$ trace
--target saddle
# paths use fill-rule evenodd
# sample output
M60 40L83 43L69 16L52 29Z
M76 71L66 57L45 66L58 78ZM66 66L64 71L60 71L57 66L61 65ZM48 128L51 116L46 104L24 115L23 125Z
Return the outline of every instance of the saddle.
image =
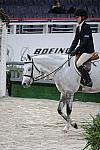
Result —
M95 60L99 59L99 53L98 52L94 52L92 55L92 57L87 61L83 64L84 69L89 72L90 72L91 68L91 62ZM76 63L77 61L81 55L82 54L77 54L75 60Z

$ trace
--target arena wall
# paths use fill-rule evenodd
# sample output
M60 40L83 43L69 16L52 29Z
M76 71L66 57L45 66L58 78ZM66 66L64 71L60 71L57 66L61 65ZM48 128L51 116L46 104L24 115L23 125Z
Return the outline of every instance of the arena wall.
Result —
M24 54L24 57L27 53L31 55L38 54L51 54L53 53L66 54L67 51L70 46L71 43L74 36L74 33L66 33L60 34L62 33L59 33L55 34L29 34L31 35L25 34L18 34L20 35L14 34L8 34L8 47L10 55L8 59L9 61L9 59L13 61L21 61L21 58ZM100 43L99 45L100 39L100 33L93 33L95 49L96 51L100 51Z
M11 96L15 97L30 98L46 99L55 100L59 100L60 98L60 94L55 85L56 84L40 83L34 83L31 87L27 88L23 88L21 84L21 82L16 81L18 82L13 81L15 82L11 82ZM86 93L78 92L76 93L75 93L74 97L74 101L90 102L95 102L100 103L100 93Z

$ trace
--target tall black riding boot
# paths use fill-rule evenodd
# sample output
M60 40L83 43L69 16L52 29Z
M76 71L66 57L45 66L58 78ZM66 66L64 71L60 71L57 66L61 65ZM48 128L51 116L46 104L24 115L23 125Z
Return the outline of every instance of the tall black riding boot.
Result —
M84 66L80 66L78 69L81 74L81 75L84 80L84 84L83 82L84 86L92 87L92 81L89 74L83 67Z

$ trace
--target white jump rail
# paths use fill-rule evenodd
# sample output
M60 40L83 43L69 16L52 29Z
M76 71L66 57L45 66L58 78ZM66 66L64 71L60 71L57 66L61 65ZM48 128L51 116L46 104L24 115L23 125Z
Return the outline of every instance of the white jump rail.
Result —
M0 20L0 97L6 96L6 60L7 46L7 31L6 24Z

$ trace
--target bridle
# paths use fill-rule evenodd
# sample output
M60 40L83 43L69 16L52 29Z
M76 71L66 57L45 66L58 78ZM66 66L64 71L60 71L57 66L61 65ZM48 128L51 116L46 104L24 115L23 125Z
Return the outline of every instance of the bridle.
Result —
M29 77L29 78L33 79L34 82L35 78L34 80L33 75L34 67L40 74L40 71L35 64L32 58L32 61L24 62L24 64L28 64L31 63L32 64L32 68L31 75L24 74L23 76Z
M32 57L32 61L24 62L24 64L28 64L31 63L32 64L32 68L31 75L26 75L28 74L24 75L26 74L22 75L30 78L34 81L37 81L44 78L49 76L50 75L54 73L55 75L57 71L58 72L68 61L68 66L70 66L70 61L72 57L71 58L69 54L68 56L68 60L67 60L60 66L56 69L50 73L44 76L43 75L43 74L40 75L34 78L33 76L34 68L40 73L41 71L38 69L33 60L33 59Z

